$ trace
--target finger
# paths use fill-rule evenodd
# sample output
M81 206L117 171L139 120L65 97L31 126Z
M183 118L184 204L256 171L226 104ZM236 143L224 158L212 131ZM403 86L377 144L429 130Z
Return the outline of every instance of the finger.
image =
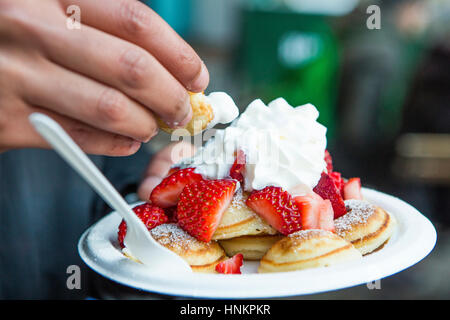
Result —
M58 26L62 23L55 18L54 27L35 31L46 35L41 37L41 43L48 57L57 64L117 89L148 108L161 117L170 127L183 126L190 120L192 113L188 92L150 53L131 43L90 27L83 25L80 30L72 30Z
M62 0L62 3L66 6L73 4L80 6L82 13L82 22L89 25L134 43L150 52L190 91L199 92L205 90L209 81L209 74L206 67L191 46L184 41L163 19L147 6L139 1L131 0L98 0L94 1L88 0Z
M81 148L85 153L92 154L114 156L127 156L133 154L139 150L141 144L133 139L99 130L80 122L36 106L31 107L24 104L20 109L20 115L15 119L14 126L18 133L14 135L10 135L10 138L6 140L10 145L5 144L5 148L50 148L49 144L39 135L28 121L28 117L31 113L36 112L44 113L59 123L63 128Z
M23 85L20 93L29 104L43 106L58 113L78 120L97 128L113 133L129 137L142 142L146 142L158 132L158 126L151 111L114 89L54 64L45 61L41 61L27 71L27 80Z
M138 196L143 200L148 200L151 192L161 181L166 176L172 165L179 162L183 158L192 156L195 152L195 148L192 144L184 142L177 143L174 143L167 146L157 153L153 158L145 174L145 177L138 189Z

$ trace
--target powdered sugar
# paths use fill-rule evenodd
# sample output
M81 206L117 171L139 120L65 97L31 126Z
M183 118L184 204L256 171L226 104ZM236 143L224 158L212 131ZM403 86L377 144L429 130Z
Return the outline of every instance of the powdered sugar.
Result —
M369 218L375 211L375 206L364 200L345 200L346 210L347 208L348 213L334 221L336 231L338 234L347 232L354 226L358 224L362 224L366 223Z
M305 230L301 230L290 234L287 236L290 237L298 239L306 240L318 237L325 236L329 236L330 234L330 232L324 230L318 229L309 229Z
M162 224L150 230L150 232L153 238L163 245L174 245L178 244L180 245L184 244L188 241L196 241L195 239L184 231L174 223L168 223L166 224Z
M243 194L242 189L240 189L236 191L232 199L230 206L235 207L233 208L239 209L243 208L245 205L245 200L246 200Z

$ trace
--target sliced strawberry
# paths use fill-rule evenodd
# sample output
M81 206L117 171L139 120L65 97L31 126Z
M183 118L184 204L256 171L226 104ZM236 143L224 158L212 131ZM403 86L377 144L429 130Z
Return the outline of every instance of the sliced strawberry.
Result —
M236 187L237 181L229 179L221 180L204 180L187 185L181 193L177 208L177 217L179 226L188 233L200 241L209 242L213 234L217 228L224 212L228 207L233 197Z
M293 199L301 213L301 219L302 229L319 229L320 209L320 204L324 201L321 197L314 193L302 196L298 196Z
M325 150L325 154L324 159L326 163L327 172L329 173L333 171L332 157L331 156L328 150Z
M149 203L144 203L133 208L133 210L138 217L143 221L148 230L150 230L157 226L161 224L168 223L169 219L161 208L156 206ZM125 220L122 220L119 226L118 231L118 239L119 243L122 248L125 246L123 242L126 235L127 226Z
M343 188L343 192L344 198L345 200L354 199L361 200L363 199L361 191L361 183L360 178L350 178L345 184Z
M313 191L319 195L324 199L329 199L332 205L334 213L334 217L335 219L345 214L346 212L345 204L340 192L336 186L332 178L327 174L323 172L321 178L316 186Z
M334 232L334 214L330 200L324 200L319 196L314 193L309 195L295 197L294 199L301 213L302 229L320 229L328 231Z
M229 173L230 177L234 179L239 181L242 185L244 181L246 158L245 154L242 150L238 150L236 153L236 157L234 162L231 168Z
M341 173L337 172L329 172L328 174L332 179L335 185L339 191L341 195L342 197L343 195L343 190L345 182L341 175Z
M246 201L247 206L251 208L255 212L274 228L285 235L292 233L301 229L302 228L300 211L292 199L290 194L279 187L270 186L261 190L253 191Z
M177 171L162 180L160 184L154 188L150 196L150 199L152 203L162 208L166 208L176 206L178 202L179 196L185 186L189 184L203 180L202 176L194 172L194 168L185 168Z
M331 202L330 200L323 200L319 208L319 215L318 228L324 230L328 231L333 232L335 231L334 222L334 213Z
M243 264L243 254L239 253L228 259L217 264L215 268L216 272L224 274L241 274L241 270L240 269Z

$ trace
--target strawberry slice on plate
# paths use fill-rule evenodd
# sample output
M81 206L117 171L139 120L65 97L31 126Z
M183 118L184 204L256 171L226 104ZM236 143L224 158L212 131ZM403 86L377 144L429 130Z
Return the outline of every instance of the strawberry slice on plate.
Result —
M241 150L236 151L236 157L234 162L231 168L229 173L230 177L240 182L241 186L243 184L244 180L245 169L246 159L245 153Z
M215 268L216 272L224 274L241 274L241 270L240 269L243 264L243 254L239 253L228 259L217 264Z
M301 213L302 229L320 229L328 231L334 232L334 214L330 200L324 200L319 196L314 193L309 195L299 196L295 197L294 200L298 207Z
M178 202L179 196L185 186L189 184L203 180L202 176L194 172L194 168L187 168L176 171L162 180L160 184L154 188L150 196L150 199L152 203L162 208L166 208L176 206Z
M237 184L236 180L226 179L220 180L202 180L185 186L180 195L177 207L177 219L180 227L192 236L201 241L208 242L210 241L221 220L223 213L228 207L233 197Z
M312 190L324 199L328 199L331 203L333 208L334 214L334 219L346 214L346 209L345 204L340 192L336 186L333 180L327 173L323 172L320 179L318 183L314 189Z
M168 223L169 219L162 209L156 206L149 203L144 203L133 208L134 213L143 221L148 230L150 230L157 226L161 224ZM127 227L125 220L122 220L119 226L118 231L118 239L119 243L122 248L124 247L124 239L126 235Z
M361 183L360 178L350 178L345 184L343 188L343 193L345 201L346 200L352 199L361 200L363 199L361 191Z
M292 199L290 194L279 187L270 186L261 190L253 191L246 201L247 206L251 208L255 212L274 228L285 235L298 231L302 228L300 211Z

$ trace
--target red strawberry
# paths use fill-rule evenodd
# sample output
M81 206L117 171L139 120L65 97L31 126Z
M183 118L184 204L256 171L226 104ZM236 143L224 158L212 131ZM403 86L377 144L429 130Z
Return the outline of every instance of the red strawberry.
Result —
M302 229L318 229L319 225L320 212L320 204L324 201L321 197L314 193L302 196L298 196L293 199L301 213L301 219Z
M173 167L171 168L170 168L167 174L167 176L168 176L178 171L179 170L181 169L178 167Z
M361 183L360 178L350 178L345 184L343 188L343 193L345 201L346 200L353 199L362 200L363 198L361 192Z
M334 222L334 213L331 202L330 200L324 200L320 205L319 211L319 215L318 228L324 230L328 231L333 232L335 231Z
M245 166L246 162L246 158L245 154L242 150L238 150L236 153L236 157L234 162L230 170L230 177L238 181L242 184L243 184L244 178Z
M334 213L334 219L335 219L345 214L346 212L345 204L340 192L336 186L332 178L327 174L323 172L321 178L316 186L313 191L319 195L324 199L329 199L332 205Z
M253 191L246 201L247 206L249 207L266 221L273 227L280 232L285 235L292 233L301 229L301 217L300 212L296 204L294 203L290 194L279 187L270 186L261 190Z
M326 163L327 172L329 173L333 171L332 157L331 156L329 152L327 151L329 150L325 150L325 154L324 159Z
M159 185L154 188L150 196L151 202L158 206L162 208L166 208L176 206L178 202L179 196L185 186L189 184L203 180L202 176L194 172L194 168L187 168L185 169L181 169L175 172L169 176L163 179Z
M332 179L335 185L339 191L342 197L343 193L343 190L345 182L341 175L341 173L337 172L329 172L328 174Z
M330 200L324 200L319 196L314 193L308 195L295 197L294 199L301 213L302 229L320 229L329 231L334 232L334 220L333 222L334 215Z
M177 221L176 211L177 207L175 206L172 207L164 208L164 211L168 218L169 218L169 222L173 222L176 223Z
M150 230L157 226L161 224L167 223L169 220L162 209L149 203L144 203L133 208L133 210L138 217L143 221L148 230ZM125 246L123 242L126 234L127 226L125 220L122 220L119 226L118 235L118 239L119 243L122 248Z
M187 185L181 193L177 208L177 217L179 226L184 230L197 239L205 242L209 242L213 234L217 228L221 220L223 213L228 207L232 199L237 184L235 180L227 179L221 180L204 180Z
M241 274L241 273L240 269L243 264L243 254L239 253L233 256L233 257L221 262L216 265L215 269L218 273L229 274Z

